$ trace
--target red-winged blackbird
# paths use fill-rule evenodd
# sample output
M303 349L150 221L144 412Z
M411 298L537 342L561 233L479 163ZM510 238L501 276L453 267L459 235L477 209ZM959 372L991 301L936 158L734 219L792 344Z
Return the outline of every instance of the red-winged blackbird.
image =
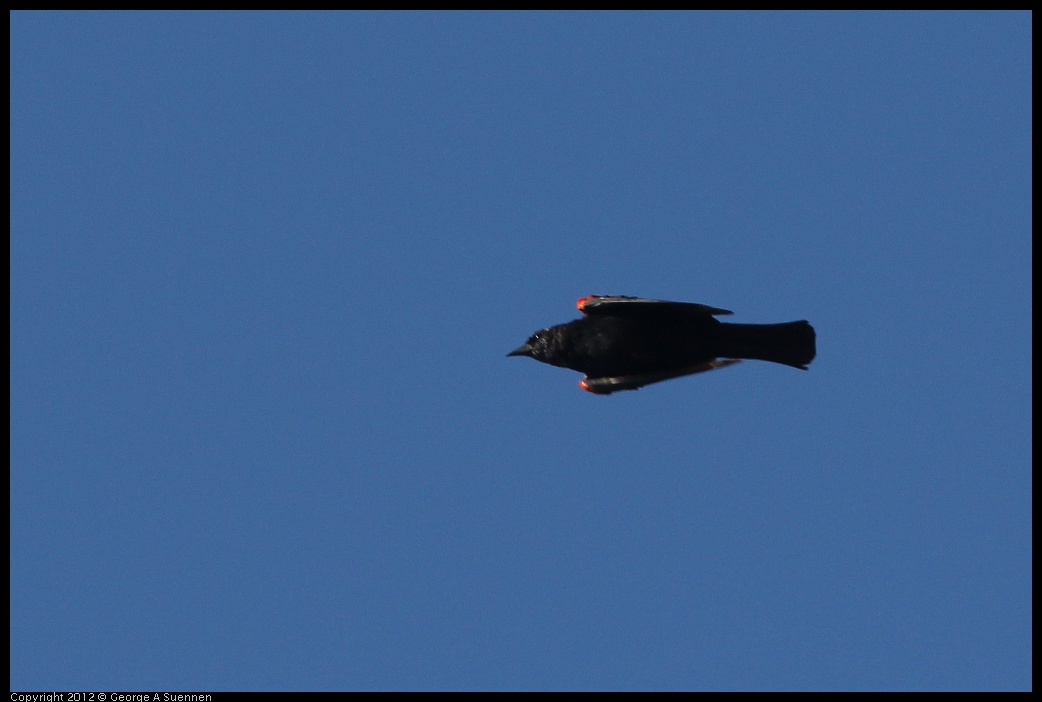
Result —
M816 336L813 327L806 321L772 324L737 324L720 322L713 316L733 314L729 311L699 304L663 301L631 297L591 295L578 300L577 306L584 316L571 322L547 328L534 333L523 346L511 352L507 356L528 356L545 363L582 372L586 376L579 384L580 388L598 394L609 394L616 391L636 389L649 384L731 365L742 359L760 359L805 370L816 354Z

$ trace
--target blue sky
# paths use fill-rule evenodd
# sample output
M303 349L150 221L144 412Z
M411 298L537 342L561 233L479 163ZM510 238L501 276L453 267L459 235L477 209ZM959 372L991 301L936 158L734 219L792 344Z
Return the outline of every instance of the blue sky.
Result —
M1031 684L1031 19L1029 14L117 14L12 13L11 26L11 689L21 690L660 689L1030 690ZM594 292L693 301L734 310L737 323L809 319L818 331L818 357L808 372L756 362L602 398L578 390L578 373L504 356L538 328L575 318L574 299Z

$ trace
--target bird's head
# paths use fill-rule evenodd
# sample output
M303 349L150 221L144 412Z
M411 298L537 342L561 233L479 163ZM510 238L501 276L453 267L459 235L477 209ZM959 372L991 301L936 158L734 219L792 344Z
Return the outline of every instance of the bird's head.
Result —
M556 346L556 336L553 332L553 328L546 328L538 331L531 335L525 344L507 354L507 356L526 356L545 363L552 363L551 359L553 356Z

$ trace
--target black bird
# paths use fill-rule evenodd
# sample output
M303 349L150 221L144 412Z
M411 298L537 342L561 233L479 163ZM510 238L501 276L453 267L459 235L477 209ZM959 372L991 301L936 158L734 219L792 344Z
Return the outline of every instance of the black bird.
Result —
M579 319L538 331L507 356L528 356L545 363L585 373L579 388L598 394L636 389L649 384L732 365L743 359L758 359L786 365L805 370L816 354L816 336L813 328L806 320L775 324L745 324L721 323L714 316L731 315L730 311L699 304L664 301L632 297L591 295L578 300L577 306L584 316Z

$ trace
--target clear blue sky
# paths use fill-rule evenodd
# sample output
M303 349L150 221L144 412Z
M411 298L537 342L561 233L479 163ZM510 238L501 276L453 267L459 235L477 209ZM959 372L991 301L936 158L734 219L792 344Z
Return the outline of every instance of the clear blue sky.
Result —
M1031 16L1027 14L115 14L13 13L11 26L11 688L49 690L626 689L1030 689L1031 683ZM537 328L575 318L574 299L594 292L687 300L735 310L734 322L812 321L819 354L808 373L756 361L607 398L579 391L577 373L504 356Z

